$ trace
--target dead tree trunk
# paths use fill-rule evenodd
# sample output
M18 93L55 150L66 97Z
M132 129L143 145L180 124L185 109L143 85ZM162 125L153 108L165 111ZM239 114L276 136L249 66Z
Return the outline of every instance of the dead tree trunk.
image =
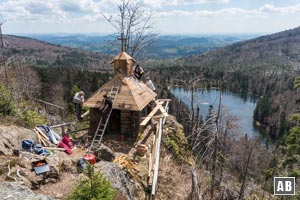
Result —
M248 170L251 159L252 154L253 150L253 148L251 144L251 141L248 141L247 149L249 150L248 153L246 162L242 170L241 179L242 182L239 194L239 198L237 199L242 200L243 198L243 197L246 185L246 181L248 174Z
M215 198L214 197L215 182L216 178L216 170L217 160L217 156L219 149L219 137L218 137L220 133L219 134L220 130L219 125L220 125L219 120L220 119L221 105L222 99L221 90L220 93L218 109L216 120L216 129L214 135L214 139L213 156L212 173L211 180L211 199Z
M193 166L191 170L192 180L192 185L191 198L189 199L194 200L202 200L202 197L200 189L200 185L199 181L198 176L194 167Z

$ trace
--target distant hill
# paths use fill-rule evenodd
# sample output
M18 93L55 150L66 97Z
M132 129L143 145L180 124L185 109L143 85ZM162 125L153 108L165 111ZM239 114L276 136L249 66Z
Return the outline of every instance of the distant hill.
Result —
M27 63L31 63L36 66L47 67L75 67L93 69L97 68L104 69L112 67L109 63L112 57L101 53L88 51L52 44L34 39L26 37L17 36L9 35L4 35L4 41L5 47L6 57L14 56L18 56L23 58Z
M208 53L186 57L181 60L188 65L199 66L203 66L229 70L237 70L237 69L253 71L260 71L265 70L270 72L273 71L293 71L299 69L300 65L300 27L294 29L288 30L273 34L245 41L235 43Z
M260 96L253 116L265 130L274 136L281 136L287 131L290 124L288 120L291 114L298 112L298 105L294 102L299 101L293 85L295 77L300 75L300 27L264 36L253 39L232 44L222 48L202 54L190 56L178 59L176 63L181 63L186 68L190 75L186 77L182 76L177 78L181 78L192 79L189 76L201 75L206 78L208 85L212 87L219 87L243 93L248 92L253 93Z
M212 50L237 42L248 39L256 37L256 35L228 35L186 36L175 35L173 36L169 36L160 36L157 41L153 43L146 56L144 57L149 58L159 59L168 58L176 58L184 56L203 53ZM31 34L33 35L26 35L26 36L51 43L74 48L77 48L114 55L119 52L120 48L119 41L116 41L115 37L109 36L82 35L84 34L72 35L37 35Z

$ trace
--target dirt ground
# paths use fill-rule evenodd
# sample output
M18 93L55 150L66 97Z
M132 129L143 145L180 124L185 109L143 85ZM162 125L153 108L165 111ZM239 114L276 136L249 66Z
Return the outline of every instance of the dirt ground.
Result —
M72 189L82 176L82 174L69 172L63 172L60 174L59 181L56 183L50 183L45 185L41 185L41 186L36 192L51 196L58 199L61 199L69 194L72 190ZM87 152L87 151L83 149L76 147L78 148L73 148L73 152L71 156L73 160L77 160L81 158L88 153Z
M56 183L52 184L42 185L39 190L35 191L38 193L40 193L51 196L58 199L61 199L69 194L72 190L72 189L75 185L80 179L81 175L68 172L65 172L60 175L60 181Z

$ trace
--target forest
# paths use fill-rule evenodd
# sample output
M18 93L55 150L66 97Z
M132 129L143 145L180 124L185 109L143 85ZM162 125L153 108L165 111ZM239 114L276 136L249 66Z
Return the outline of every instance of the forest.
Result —
M187 164L191 167L192 183L191 199L221 199L225 196L240 199L244 199L250 196L250 188L259 188L256 197L263 199L273 199L273 176L294 176L298 185L300 176L299 165L299 140L300 136L299 97L297 93L300 81L298 76L300 59L298 54L300 35L300 28L294 29L231 44L221 48L214 46L213 50L203 53L206 49L200 52L192 51L193 55L188 55L179 51L183 57L170 59L160 59L150 58L142 61L143 56L138 54L141 47L133 45L135 41L128 41L124 45L122 40L125 36L133 40L138 35L121 30L122 50L127 50L132 55L137 55L138 61L145 70L144 77L149 76L158 87L157 92L160 99L169 98L173 100L170 111L184 127L184 135L188 142L184 144L177 138L168 135L164 143L165 147L175 156L177 164ZM1 124L8 125L16 125L32 128L38 124L51 123L74 118L74 108L72 100L74 93L83 90L89 96L114 76L111 61L114 55L110 55L57 45L28 38L4 35L4 39L7 43L2 52L3 63L0 75L0 104ZM232 130L237 126L237 120L221 108L221 96L217 107L210 106L207 116L200 117L199 109L192 107L191 111L181 102L171 95L170 90L174 86L180 86L192 91L191 100L193 106L193 92L198 88L210 89L215 88L243 93L257 95L259 99L253 115L256 122L265 130L267 135L275 139L274 145L266 146L262 145L260 138L250 138L246 135L234 135ZM36 100L48 101L65 109L63 114L45 109ZM197 181L200 177L208 177L209 181L203 181L201 188ZM155 34L149 35L147 42L152 43L155 38ZM165 57L179 56L165 54ZM188 43L187 39L179 42ZM193 162L187 160L191 157ZM296 198L299 198L298 190Z
M196 66L178 60L153 63L153 61L144 63L146 73L145 76L150 76L155 84L159 86L157 93L160 98L171 98L173 102L170 109L171 114L175 115L180 122L185 125L185 133L197 162L206 170L210 171L211 179L216 181L207 188L204 196L220 196L218 185L225 181L229 175L228 170L232 170L237 174L238 180L242 185L236 190L240 200L247 194L247 189L255 187L253 181L262 186L265 191L272 191L272 182L274 174L278 175L299 176L297 160L298 153L296 145L299 132L297 126L299 119L296 114L291 122L289 115L285 110L296 105L297 97L295 87L300 87L294 82L296 75L272 73L257 73L242 69L230 71L212 67ZM113 73L109 68L108 59L101 60L106 66L97 70L83 67L86 63L82 61L89 59L85 54L72 50L70 56L56 55L50 61L40 55L36 60L32 57L25 59L20 59L7 67L2 75L0 108L3 116L2 123L7 124L18 124L29 128L41 123L45 123L51 115L46 116L38 111L39 105L32 102L32 96L67 108L65 114L72 118L73 113L72 96L75 91L84 90L88 97L112 77ZM278 144L268 148L261 146L259 138L250 139L246 137L239 138L231 133L236 123L233 116L228 115L226 111L211 107L208 115L201 119L197 110L188 111L185 105L175 99L170 93L169 88L176 85L184 86L189 89L218 87L225 90L244 92L260 95L260 99L254 114L255 119L268 127L271 135L277 139ZM180 145L170 138L165 144L168 149L176 155L180 155ZM7 57L28 52L42 52L32 50L12 50L7 53ZM184 163L183 157L179 156L178 160ZM294 109L289 109L290 113L296 113ZM278 113L279 124L276 123ZM270 194L266 193L261 196L267 196ZM289 127L296 126L289 131ZM286 101L287 97L291 101Z

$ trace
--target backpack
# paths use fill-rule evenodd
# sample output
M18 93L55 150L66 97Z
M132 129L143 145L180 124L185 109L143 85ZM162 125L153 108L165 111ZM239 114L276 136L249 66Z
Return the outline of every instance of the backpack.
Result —
M65 135L67 136L63 136L62 141L64 143L70 148L73 148L73 143L71 139L70 140L69 136Z
M57 146L60 148L64 148L66 153L70 155L72 154L72 149L66 144L62 142L59 142Z
M34 144L34 145L33 149L35 153L41 155L45 155L46 154L46 150L44 148L41 144Z
M23 151L34 152L34 142L30 140L23 140L22 143L22 149Z
M41 144L37 144L34 142L30 140L23 140L22 143L22 150L25 151L38 154L41 155L45 155L46 153L46 151Z
M88 161L83 158L80 158L77 162L77 167L80 173L81 172L82 172L86 170L88 165Z

